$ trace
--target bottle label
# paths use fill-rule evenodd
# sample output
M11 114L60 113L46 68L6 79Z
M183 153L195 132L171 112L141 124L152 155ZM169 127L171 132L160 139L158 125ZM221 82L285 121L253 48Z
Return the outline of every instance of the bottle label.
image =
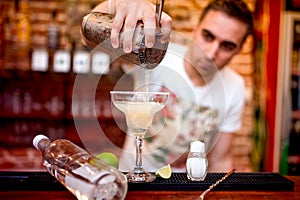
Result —
M49 55L47 50L45 49L34 49L32 53L32 67L31 65L32 71L42 71L44 72L48 70Z
M59 50L55 52L54 57L53 68L54 72L68 72L70 71L71 61L71 56L69 51L63 50Z

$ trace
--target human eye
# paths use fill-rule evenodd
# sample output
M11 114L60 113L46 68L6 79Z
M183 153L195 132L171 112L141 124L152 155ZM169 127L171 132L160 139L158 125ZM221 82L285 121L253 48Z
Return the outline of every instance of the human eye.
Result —
M202 36L203 38L206 42L210 42L214 40L215 38L213 34L212 34L208 31L207 30L203 30L202 32Z
M231 42L223 42L221 46L221 48L225 50L226 51L233 51L236 47L237 45Z

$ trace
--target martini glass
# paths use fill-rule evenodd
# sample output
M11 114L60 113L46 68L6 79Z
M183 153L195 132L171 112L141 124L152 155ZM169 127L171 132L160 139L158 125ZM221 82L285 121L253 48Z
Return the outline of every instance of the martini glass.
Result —
M149 127L151 126L154 114L161 110L167 103L169 97L169 93L163 92L144 92L122 91L110 91L112 103L115 107L125 114L127 127L136 138L136 160L134 169L127 174L128 182L151 182L155 179L155 175L147 172L143 169L142 160L142 145L144 136Z

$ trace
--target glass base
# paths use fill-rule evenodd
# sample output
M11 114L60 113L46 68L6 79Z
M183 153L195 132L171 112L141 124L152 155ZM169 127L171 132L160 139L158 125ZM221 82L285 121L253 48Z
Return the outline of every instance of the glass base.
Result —
M156 178L156 176L154 174L146 172L137 173L133 171L130 172L126 174L127 180L129 182L151 182L155 180Z

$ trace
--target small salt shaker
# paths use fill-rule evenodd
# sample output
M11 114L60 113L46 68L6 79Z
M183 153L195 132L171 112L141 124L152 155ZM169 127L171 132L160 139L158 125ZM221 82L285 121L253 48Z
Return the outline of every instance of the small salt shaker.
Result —
M207 175L208 163L205 151L205 145L203 142L199 141L192 141L190 145L190 151L187 158L186 165L186 170L188 179L192 181L203 181Z

